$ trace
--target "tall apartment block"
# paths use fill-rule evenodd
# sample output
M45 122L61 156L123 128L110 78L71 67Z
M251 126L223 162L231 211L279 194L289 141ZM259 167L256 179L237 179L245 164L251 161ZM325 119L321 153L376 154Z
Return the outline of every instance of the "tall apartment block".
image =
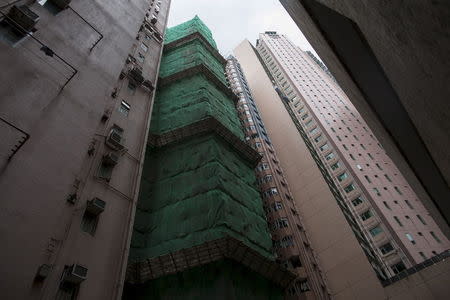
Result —
M302 223L276 154L254 101L239 63L234 57L230 56L227 63L226 72L230 86L239 99L237 103L238 114L244 129L245 139L249 145L259 152L262 159L255 169L258 184L264 203L264 207L271 232L272 238L277 256L277 261L285 267L294 271L298 277L295 283L286 291L286 299L325 299L329 297L325 282L317 263L315 254L312 249L306 232Z
M245 143L244 135L235 106L237 98L228 87L224 73L226 61L219 53L211 32L199 18L195 18L167 30L151 124L149 140L132 238L127 277L126 299L283 299L283 290L293 284L296 275L277 264L273 253L272 242L253 170L262 158L257 151ZM285 244L293 241L286 239Z
M413 190L384 150L368 126L348 98L324 70L312 59L311 54L301 50L285 37L274 32L268 32L259 36L257 50L274 79L277 86L288 99L288 103L328 171L359 227L369 243L388 277L392 276L408 268L450 248L450 243L429 214Z
M279 0L283 5L325 63L350 99L372 129L403 174L416 188L423 184L424 191L416 191L437 222L447 225L442 227L449 238L450 211L450 154L448 150L449 142L450 122L448 73L450 63L447 58L450 41L448 33L450 14L450 1L409 1L401 4L396 1L383 2L371 1L366 3L356 0Z
M234 51L245 75L273 147L277 154L293 198L326 280L332 297L339 299L372 299L422 296L437 300L448 292L445 282L449 271L448 263L442 261L448 254L449 243L406 181L379 144L367 125L335 82L309 54L300 50L285 37L273 31L261 35L255 48L247 41L242 42ZM410 280L399 282L402 278L412 276L425 277L434 272L436 276L433 283L427 281L411 284Z
M0 286L3 299L120 299L124 280L147 139L153 99L170 0L100 1L41 0L37 1L0 1L0 62L2 69L0 76L0 130L1 134L0 165L1 211L0 234L1 239Z

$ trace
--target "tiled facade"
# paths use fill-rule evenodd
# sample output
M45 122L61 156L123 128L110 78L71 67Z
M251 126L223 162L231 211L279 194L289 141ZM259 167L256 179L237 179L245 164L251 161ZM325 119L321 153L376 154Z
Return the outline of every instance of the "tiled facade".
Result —
M394 275L403 269L409 267L449 248L450 244L407 182L382 147L368 126L336 83L316 62L310 55L297 47L284 36L271 31L261 35L257 45L257 50L280 90L290 99L289 105L299 121L334 181L355 219L361 232L369 242L377 257L383 264L383 269L388 276Z

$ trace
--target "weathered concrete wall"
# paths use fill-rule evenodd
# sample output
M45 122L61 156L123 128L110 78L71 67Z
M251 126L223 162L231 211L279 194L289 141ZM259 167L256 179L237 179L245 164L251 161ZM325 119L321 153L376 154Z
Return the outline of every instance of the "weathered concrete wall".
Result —
M33 2L30 7L40 18L33 36L77 69L75 77L61 90L66 80L71 74L71 69L55 56L49 57L39 50L41 45L29 37L14 47L0 40L0 116L29 134L30 138L8 163L3 152L0 161L1 215L0 234L2 246L0 268L0 289L7 299L50 299L56 296L64 266L78 263L88 268L88 279L82 283L78 295L78 299L109 299L120 298L135 204L147 135L153 95L140 87L133 91L128 89L127 79L120 80L119 75L124 67L128 54L136 55L140 43L136 37L150 3L143 0L127 2L118 0L100 1L79 0L71 2L70 6L103 35L103 39L90 51L91 46L100 36L69 8L54 15L45 7ZM126 151L119 153L120 158L109 182L97 177L103 154L111 150L105 146L105 137L114 123L124 129ZM96 196L106 202L106 209L101 215L94 235L82 231L80 227L87 201ZM148 48L143 69L144 76L155 83L162 45L152 38L147 43ZM163 33L166 23L170 1L163 0L156 27ZM49 275L44 281L34 281L37 270L42 263L53 266ZM127 117L117 110L123 99L132 106ZM79 198L74 205L65 200L75 191ZM108 121L100 122L105 111L109 113ZM92 156L87 154L92 142L95 149ZM117 99L110 96L116 87ZM7 13L8 7L0 9ZM12 1L1 1L1 5Z

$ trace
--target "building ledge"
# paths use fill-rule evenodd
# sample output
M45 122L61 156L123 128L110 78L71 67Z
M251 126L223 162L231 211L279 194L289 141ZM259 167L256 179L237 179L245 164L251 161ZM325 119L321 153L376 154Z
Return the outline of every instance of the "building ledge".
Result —
M161 88L165 86L169 85L182 79L187 77L191 77L195 75L201 74L207 77L207 79L211 82L221 91L228 97L232 99L235 104L238 100L238 97L220 80L214 74L205 64L199 64L199 65L185 69L183 70L165 77L158 80L158 87Z
M223 259L231 259L260 274L271 281L284 288L288 287L297 277L294 273L283 268L274 261L268 259L246 245L242 242L230 237L225 237L220 239L205 242L205 243L187 249L183 249L160 256L148 259L143 261L130 264L127 269L126 281L131 284L141 284L154 279L165 276L178 273L195 267L200 266Z
M198 32L193 32L195 33L190 34L179 39L171 42L164 45L163 51L166 52L173 49L183 45L197 39L202 43L215 58L225 66L226 64L226 60L218 51L218 50L211 46L211 45L206 39L203 35Z
M209 117L182 127L158 135L150 133L148 141L148 145L155 147L162 147L189 138L210 133L214 133L222 138L236 151L240 154L254 167L258 164L262 157L258 152L235 135L219 121L212 117Z

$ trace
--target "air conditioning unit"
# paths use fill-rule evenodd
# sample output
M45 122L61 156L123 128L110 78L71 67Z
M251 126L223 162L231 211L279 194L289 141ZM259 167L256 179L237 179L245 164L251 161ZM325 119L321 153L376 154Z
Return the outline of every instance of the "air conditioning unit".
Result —
M9 11L8 15L9 19L8 20L13 26L17 28L21 31L29 32L33 30L34 26L36 25L39 20L39 16L32 11L25 5L18 6L14 5Z
M136 67L132 67L128 73L128 76L131 82L135 85L139 86L144 82L144 78L142 74L142 70L140 68Z
M159 32L155 32L153 35L154 38L160 43L161 43L163 39L161 34Z
M36 278L42 280L46 278L47 278L50 273L51 269L51 266L47 264L42 264L38 269L38 270L36 274Z
M53 3L58 7L62 9L64 9L68 7L71 2L71 0L49 0Z
M109 153L103 156L102 163L105 165L110 166L114 166L118 163L119 159L119 157L116 153L112 152Z
M98 215L104 211L106 204L106 202L96 197L91 200L87 202L87 204L86 211L94 215Z
M79 284L85 280L87 279L87 274L88 270L87 268L77 264L74 264L66 269L64 273L63 280L63 281L75 284Z
M154 86L152 82L149 80L145 80L142 84L143 87L148 89L148 90L152 91L154 90Z
M124 147L121 142L122 142L122 136L117 131L113 129L108 136L106 140L106 144L113 149L118 150L122 150Z

